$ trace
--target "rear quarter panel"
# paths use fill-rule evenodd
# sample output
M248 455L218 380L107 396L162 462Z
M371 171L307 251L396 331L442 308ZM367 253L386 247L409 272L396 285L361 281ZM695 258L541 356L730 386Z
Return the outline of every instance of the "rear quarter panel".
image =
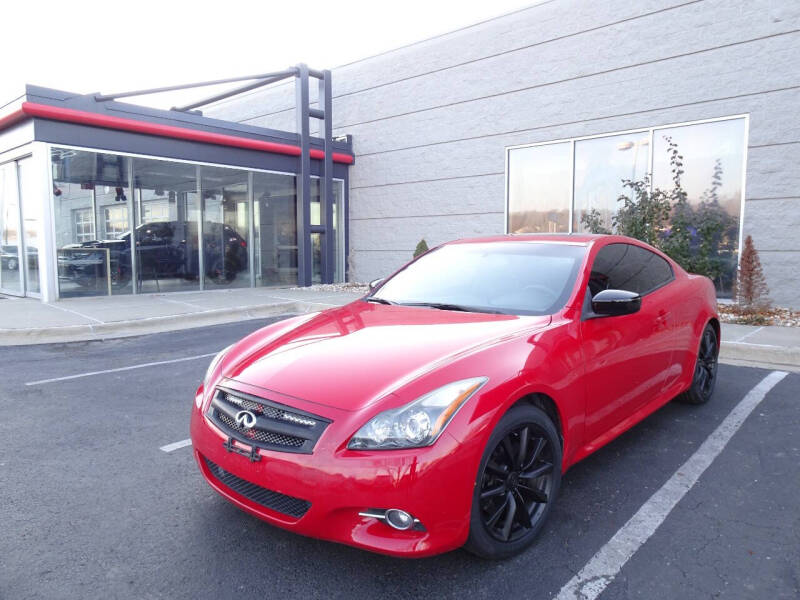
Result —
M714 320L718 339L720 342L719 316L717 310L716 292L713 283L707 277L683 272L682 283L682 300L675 308L676 350L679 354L679 361L682 366L684 387L689 387L693 374L701 335L707 323Z

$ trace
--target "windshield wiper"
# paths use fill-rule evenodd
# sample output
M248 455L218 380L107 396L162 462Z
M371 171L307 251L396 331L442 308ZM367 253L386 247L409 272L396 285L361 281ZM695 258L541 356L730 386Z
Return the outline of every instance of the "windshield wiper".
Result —
M445 303L429 302L411 302L409 303L399 303L403 306L411 306L428 307L440 310L445 310L467 312L485 313L492 314L505 314L500 311L493 310L480 307L476 307Z
M395 303L390 301L383 298L371 296L366 298L365 299L366 302L371 302L388 305L394 305Z

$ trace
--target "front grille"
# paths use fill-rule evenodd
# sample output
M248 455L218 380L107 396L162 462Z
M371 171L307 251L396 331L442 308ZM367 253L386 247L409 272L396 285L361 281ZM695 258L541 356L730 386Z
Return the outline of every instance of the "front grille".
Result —
M233 491L260 505L275 511L298 519L305 515L312 504L308 501L276 492L249 482L226 471L205 457L203 457L209 470L218 481Z
M246 439L271 444L294 447L301 447L306 440L294 436L284 435L256 429L247 429L239 425L225 413L220 412L217 417L231 430L236 431L243 435Z
M277 403L267 399L224 388L218 388L210 405L207 414L208 418L228 437L253 447L286 452L310 454L322 433L330 422L328 419ZM251 414L239 416L247 416L255 421L250 427L244 426L252 423L236 419L243 410ZM230 449L230 443L225 446Z
M227 392L221 391L220 395L222 399L243 409L250 410L258 414L271 418L312 427L316 424L316 420L269 405L244 397Z

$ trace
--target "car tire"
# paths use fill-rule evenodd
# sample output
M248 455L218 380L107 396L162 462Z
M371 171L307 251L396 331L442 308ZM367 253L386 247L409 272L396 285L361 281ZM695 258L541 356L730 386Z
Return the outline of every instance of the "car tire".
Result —
M707 324L700 339L699 347L692 382L688 389L675 399L680 403L696 405L704 404L709 401L714 391L718 366L719 345L715 328L711 324Z
M522 404L513 407L504 415L489 438L480 463L473 494L469 536L464 548L477 556L488 559L503 559L518 554L532 544L543 526L558 495L561 477L562 449L559 435L551 419L540 409L532 405Z

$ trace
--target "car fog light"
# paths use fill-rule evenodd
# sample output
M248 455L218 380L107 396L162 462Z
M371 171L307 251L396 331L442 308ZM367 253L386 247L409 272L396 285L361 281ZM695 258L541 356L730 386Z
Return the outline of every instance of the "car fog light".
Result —
M371 518L381 521L386 525L394 529L403 531L411 529L422 531L427 531L420 521L405 511L398 509L368 509L358 512L359 516Z
M399 509L390 509L386 511L385 516L386 522L392 527L398 530L406 530L411 528L414 523L413 517L408 513Z

